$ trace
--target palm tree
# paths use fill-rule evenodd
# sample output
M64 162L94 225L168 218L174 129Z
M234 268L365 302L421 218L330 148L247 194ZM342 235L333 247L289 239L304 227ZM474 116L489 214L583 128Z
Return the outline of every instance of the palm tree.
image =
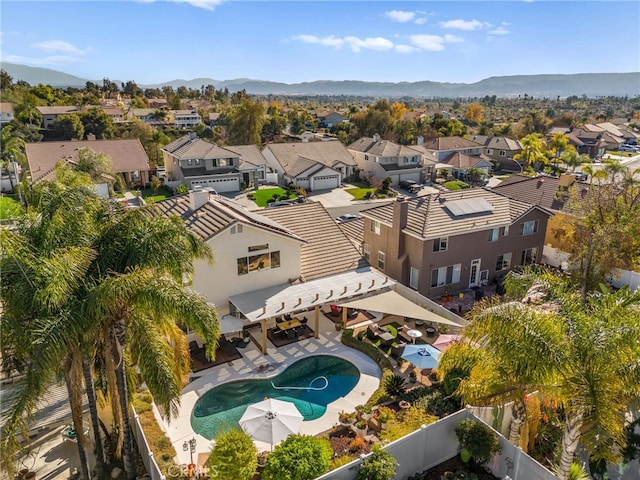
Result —
M565 421L561 454L558 464L558 477L566 480L579 442L584 445L593 459L614 460L625 445L624 416L630 402L640 396L640 325L637 321L640 310L640 291L632 292L625 288L615 293L602 293L589 296L585 300L563 279L559 279L548 273L538 274L532 270L506 284L508 294L513 295L528 291L530 301L542 295L546 300L544 306L514 301L503 304L497 302L486 302L472 309L470 323L462 334L477 345L467 344L466 349L480 349L482 353L474 364L469 377L461 381L458 391L467 402L479 400L489 404L501 404L509 398L523 398L522 394L536 391L554 396L562 405ZM439 368L444 374L466 359L459 349L451 348L441 356Z

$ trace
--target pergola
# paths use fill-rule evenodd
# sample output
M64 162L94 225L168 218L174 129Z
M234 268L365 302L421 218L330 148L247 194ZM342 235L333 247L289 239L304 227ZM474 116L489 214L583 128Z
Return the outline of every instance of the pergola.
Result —
M315 338L318 338L320 308L327 303L335 304L345 300L387 290L394 286L396 282L376 270L367 267L353 271L296 284L285 284L236 295L229 297L230 302L249 322L254 323L260 322L262 333L262 353L267 354L267 335L268 323L275 317L314 309L314 326Z

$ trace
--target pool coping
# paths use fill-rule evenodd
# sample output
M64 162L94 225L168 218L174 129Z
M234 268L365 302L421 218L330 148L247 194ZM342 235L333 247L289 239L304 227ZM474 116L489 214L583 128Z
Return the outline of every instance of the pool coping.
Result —
M232 381L273 378L297 361L303 358L320 355L331 355L351 362L360 371L360 377L357 383L349 393L328 404L325 413L317 419L303 422L299 433L309 435L316 435L331 429L338 424L338 416L341 411L354 411L357 405L364 404L379 387L382 373L376 362L361 352L342 344L340 340L341 332L336 332L331 321L322 322L318 339L312 338L279 348L271 347L265 356L256 348L246 349L241 360L233 360L232 365L224 364L193 375L193 379L183 390L178 415L169 422L159 418L157 419L176 450L178 463L190 463L190 453L183 451L183 441L196 438L196 452L194 459L198 458L198 453L209 453L214 442L195 432L191 426L191 413L198 399L212 388ZM266 443L254 441L259 451L269 450L271 446Z

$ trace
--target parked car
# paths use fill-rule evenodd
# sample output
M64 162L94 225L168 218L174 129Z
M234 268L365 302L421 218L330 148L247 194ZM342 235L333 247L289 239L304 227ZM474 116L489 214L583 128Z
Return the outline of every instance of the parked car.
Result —
M343 223L354 220L361 217L353 214L344 214L337 217L336 220L337 223Z
M640 151L640 147L634 145L626 144L621 145L619 148L620 151L631 152L635 152Z
M268 208L272 208L277 207L288 205L292 205L292 201L289 201L285 200L283 201L278 201L272 202L267 205Z
M412 193L416 193L421 189L421 185L416 182L412 180L404 180L400 182L399 183L399 187L403 189Z

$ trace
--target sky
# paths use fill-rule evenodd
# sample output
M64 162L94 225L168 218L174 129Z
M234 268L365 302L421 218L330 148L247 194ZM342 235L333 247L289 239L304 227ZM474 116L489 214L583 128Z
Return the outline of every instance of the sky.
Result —
M76 0L58 1L0 0L0 61L49 68L92 80L134 81L140 85L208 77L217 81L244 78L293 83L321 80L352 80L394 82L437 81L469 84L495 75L640 72L640 1L450 1L442 2L359 1L125 0L112 1Z

